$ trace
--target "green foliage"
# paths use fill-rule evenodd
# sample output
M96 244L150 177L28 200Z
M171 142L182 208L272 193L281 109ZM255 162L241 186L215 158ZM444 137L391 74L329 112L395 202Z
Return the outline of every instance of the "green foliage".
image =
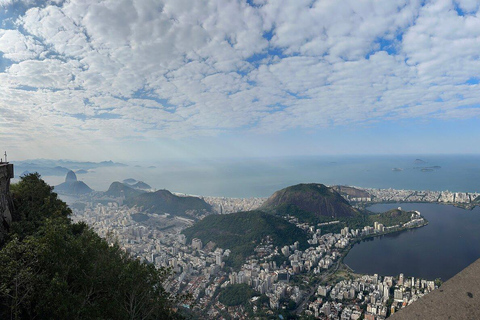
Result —
M26 318L49 319L174 319L180 316L173 311L180 299L165 292L162 285L169 275L169 270L157 269L152 265L133 259L116 245L111 246L84 223L72 223L68 217L70 211L64 202L60 201L38 174L26 175L18 184L12 186L16 207L15 218L15 225L8 241L0 250L0 319L22 319Z
M362 212L358 215L350 217L340 217L336 219L331 218L330 221L336 220L341 222L336 224L321 226L322 234L331 233L339 233L342 228L347 227L351 229L361 229L366 226L373 226L374 222L378 222L382 224L387 227L396 225L403 224L409 221L411 216L411 212L402 211L400 210L394 209L392 210L378 214L374 214L368 211Z
M369 217L371 224L371 225L376 221L386 226L387 226L401 225L411 220L410 219L412 214L413 213L405 211L396 209L393 209L386 212L379 214L374 215L370 215Z
M295 241L299 241L301 248L306 248L307 244L307 236L305 232L294 225L285 220L260 211L251 211L247 212L241 212L224 215L211 215L198 222L191 227L183 231L189 242L194 238L200 238L204 244L212 241L222 248L231 250L231 258L226 261L231 262L233 267L238 267L244 262L245 258L254 253L255 246L260 244L262 240L269 238L274 246L292 245Z
M251 288L246 284L233 284L235 285L230 285L223 289L221 291L219 295L219 301L227 306L234 306L243 305L249 302L252 297L260 295L260 294Z
M277 267L279 267L285 263L288 263L289 261L288 257L284 256L283 254L279 254L274 256L269 259L270 261L274 261L275 262Z
M317 217L326 217L333 218L354 216L358 214L357 210L352 207L341 195L331 188L321 184L315 184L299 184L285 188L276 192L262 205L260 209L276 214L284 214L286 209L291 211L291 215L299 214L301 219L305 222L318 223Z
M258 299L256 302L258 308L259 307L265 306L269 307L270 299L264 294L262 294Z
M38 173L33 173L21 177L21 182L11 185L10 189L13 196L14 207L15 209L12 215L13 222L12 225L12 232L21 238L33 233L48 219L56 219L61 220L66 223L70 220L68 218L71 213L70 208L62 201L58 199L57 194L53 192L53 188L43 181Z
M140 213L134 213L136 214L132 214L131 217L135 222L144 222L148 220L149 220L149 218L146 214Z
M333 233L340 233L341 229L345 227L347 225L344 223L336 223L338 224L325 225L320 227L322 234Z
M265 202L261 209L269 213L279 216L284 216L289 215L297 218L299 222L313 225L333 221L339 221L339 223L335 224L321 226L322 233L339 233L342 228L347 227L351 229L361 229L366 226L373 226L374 222L376 221L386 226L391 226L404 223L410 220L411 213L395 209L379 214L374 214L368 211L363 212L355 209L342 197L337 192L332 189L320 184L301 184L289 187L276 192Z
M289 300L287 304L287 305L286 309L289 310L295 310L297 306L295 302L296 301L290 300Z
M303 210L294 205L284 204L280 204L275 210L275 214L279 216L285 216L289 215L297 218L299 222L303 223L307 223L311 225L327 222L335 220L334 218L320 215L310 212Z

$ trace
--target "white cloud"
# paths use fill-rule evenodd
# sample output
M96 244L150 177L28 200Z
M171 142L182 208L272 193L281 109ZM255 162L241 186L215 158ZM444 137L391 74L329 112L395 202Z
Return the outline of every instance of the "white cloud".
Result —
M30 36L26 36L17 30L4 30L0 29L0 52L2 52L4 57L11 60L17 62L30 59L35 59L44 51L44 47Z
M111 139L131 139L222 134L231 130L277 132L294 128L332 127L338 125L361 125L375 121L417 118L459 118L478 117L478 108L470 107L479 103L478 76L480 72L480 21L477 1L380 1L306 1L253 1L253 6L239 0L183 0L149 1L145 0L97 1L70 0L31 8L19 13L12 30L0 29L0 60L0 82L0 109L13 111L0 119L18 125L20 118L25 132L41 132L48 137L71 137L76 141ZM11 6L13 2L3 0L0 5Z

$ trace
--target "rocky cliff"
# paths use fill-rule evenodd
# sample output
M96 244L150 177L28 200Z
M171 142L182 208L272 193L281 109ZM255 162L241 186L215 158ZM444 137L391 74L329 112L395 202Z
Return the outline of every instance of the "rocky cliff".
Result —
M11 213L13 209L12 202L9 191L10 184L10 180L14 175L14 171L13 164L4 163L0 163L0 244L3 240L5 235L8 231L12 220L12 215Z

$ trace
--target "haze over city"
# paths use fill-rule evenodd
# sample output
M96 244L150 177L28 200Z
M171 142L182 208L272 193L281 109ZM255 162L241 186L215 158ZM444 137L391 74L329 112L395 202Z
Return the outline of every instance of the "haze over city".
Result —
M169 158L193 159L211 157L418 153L479 153L479 146L472 143L479 133L480 16L477 1L183 1L24 1L0 0L0 140L15 160L33 158L65 158L83 160L159 160Z

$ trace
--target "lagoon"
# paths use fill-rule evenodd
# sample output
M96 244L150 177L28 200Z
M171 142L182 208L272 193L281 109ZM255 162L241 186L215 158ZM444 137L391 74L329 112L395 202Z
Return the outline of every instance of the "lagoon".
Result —
M344 259L345 263L357 273L386 275L397 276L401 273L409 277L413 276L431 280L441 278L444 282L469 265L480 257L480 207L470 210L466 210L448 205L424 203L380 204L370 206L369 210L376 212L383 212L400 206L405 210L418 210L429 222L428 226L395 233L367 240L355 245Z

